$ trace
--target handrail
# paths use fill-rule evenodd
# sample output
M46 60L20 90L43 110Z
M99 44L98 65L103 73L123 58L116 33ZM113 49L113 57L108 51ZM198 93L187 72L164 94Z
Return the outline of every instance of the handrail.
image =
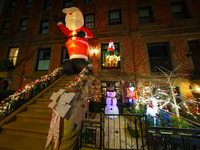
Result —
M42 76L41 78L36 80L33 82L26 84L25 87L22 88L17 91L12 95L5 99L0 102L0 121L2 120L11 113L28 101L33 97L36 96L36 95L47 87L60 77L61 77L62 73L61 72L61 68L58 68L54 70L54 71L47 75Z

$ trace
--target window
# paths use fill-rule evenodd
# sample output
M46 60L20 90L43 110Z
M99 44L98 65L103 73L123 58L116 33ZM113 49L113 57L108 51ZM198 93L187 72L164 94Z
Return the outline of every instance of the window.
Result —
M6 21L3 26L1 32L1 33L6 34L4 33L8 33L8 29L10 22L8 21Z
M63 0L63 7L71 7L72 5L72 0Z
M32 0L26 0L25 3L24 8L30 8L32 3Z
M184 2L180 2L178 3L172 3L172 9L173 15L175 20L179 20L188 18L187 9L186 11L185 3Z
M96 0L84 0L85 3L94 2Z
M19 48L17 47L15 48L10 48L9 52L8 57L7 59L11 61L13 61L13 65L15 66L17 61L19 50Z
M109 11L109 25L112 25L121 24L121 15L120 10L116 10L114 11Z
M52 0L45 0L44 6L44 10L50 10L52 7Z
M138 9L139 13L138 11L139 15L139 20L140 24L143 24L150 23L154 22L152 12L152 8L150 7L146 7L144 8L140 8Z
M95 19L94 14L88 14L90 15L85 15L84 18L85 27L88 28L96 27L95 26Z
M106 60L105 55L108 49L108 44L101 44L101 52L102 50L101 55L101 61L102 61L101 65L102 63L101 68L104 69L109 69L116 68L120 68L120 62L118 62L117 67L105 67L106 63L105 65ZM115 52L116 52L118 56L120 51L119 48L119 43L114 43L115 48Z
M13 10L16 3L16 0L10 0L10 5L9 3L8 11L12 11Z
M41 23L40 30L40 34L44 34L49 32L48 31L49 21L48 20L46 21L42 21Z
M166 69L171 71L172 69L171 60L169 52L169 48L168 43L155 43L153 44L148 44L149 61L150 62L151 72L160 72L160 70L156 67L160 67L160 66Z
M50 57L51 49L49 48L45 49L40 49L39 52L38 58L37 69L38 71L43 70L48 70L49 68Z
M69 58L69 56L68 51L66 47L63 47L62 50L61 65L65 60L68 60Z
M199 71L200 73L200 64L199 66L200 62L200 58L199 60L200 56L200 44L198 40L194 40L196 41L189 41L188 43L190 50L191 55L192 53L191 57L192 55L193 66L194 64L194 69L195 71Z
M25 19L21 19L20 26L19 24L19 29L17 30L21 31L25 31L27 26L27 18Z

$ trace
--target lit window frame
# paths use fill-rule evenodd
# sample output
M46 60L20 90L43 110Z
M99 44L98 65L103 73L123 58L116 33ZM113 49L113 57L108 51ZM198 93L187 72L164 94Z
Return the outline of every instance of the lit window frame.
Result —
M95 15L93 12L92 14L88 14L84 15L84 26L87 28L94 28L95 26ZM93 17L93 21L89 21L88 22L87 17L89 17L92 16ZM91 27L90 24L93 24Z
M18 48L20 47L12 47L8 49L10 50L9 51L7 56L7 60L13 61L13 66L17 66L16 65L18 58L20 49ZM15 50L16 48L16 50L13 54L15 55L11 55L12 54L12 50ZM18 50L17 55L18 56L15 56L17 49Z

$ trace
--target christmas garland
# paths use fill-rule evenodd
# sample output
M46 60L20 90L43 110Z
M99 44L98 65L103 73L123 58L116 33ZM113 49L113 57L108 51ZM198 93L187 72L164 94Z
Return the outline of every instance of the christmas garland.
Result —
M59 74L60 71L61 73L61 67L58 68L54 70L54 71L47 75L42 76L40 79L36 79L34 82L28 83L22 88L17 91L12 95L5 99L0 102L0 120L2 120L5 116L9 114L13 111L15 110L17 103L21 103L21 101L24 101L24 94L29 92L33 90L31 89L36 89L39 85L43 85L53 77L53 78Z
M82 70L74 80L75 81L69 82L69 84L64 87L69 91L74 91L74 89L81 91L83 91L84 85L84 84L86 81L89 82L90 85L89 86L89 95L85 97L82 97L82 101L83 99L85 103L90 103L90 101L96 102L100 102L101 96L101 88L100 84L101 84L99 80L98 81L97 77L93 76L89 76L88 74L89 70L86 68L92 67L90 66L91 64L88 65L88 66L82 69ZM87 90L88 90L88 89L84 89Z

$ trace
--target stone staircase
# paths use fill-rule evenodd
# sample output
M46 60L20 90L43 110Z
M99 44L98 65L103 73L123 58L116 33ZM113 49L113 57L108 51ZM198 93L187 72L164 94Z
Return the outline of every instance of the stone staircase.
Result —
M0 140L0 150L44 150L45 145L50 123L50 119L51 109L47 107L50 102L50 99L49 99L53 92L57 92L59 89L64 88L67 82L72 81L73 81L76 76L77 75L63 75L62 77L53 83L48 87L47 86L48 89L41 92L39 97L35 99L34 103L30 105L28 105L26 111L16 114L16 119L13 121L4 125L1 127Z

